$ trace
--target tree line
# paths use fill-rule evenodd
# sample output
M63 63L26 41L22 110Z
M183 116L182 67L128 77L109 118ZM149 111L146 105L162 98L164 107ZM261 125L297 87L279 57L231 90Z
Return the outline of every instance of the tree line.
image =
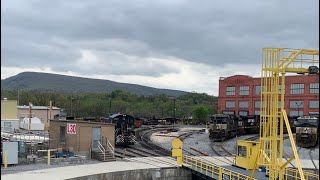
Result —
M136 117L158 118L177 117L175 118L185 119L192 116L192 121L195 123L205 123L205 119L208 115L217 113L217 97L211 96L204 93L190 93L177 97L173 97L163 94L161 95L147 96L132 94L128 92L119 90L113 91L110 93L90 93L70 94L58 92L38 91L11 91L1 90L1 99L6 98L9 100L18 100L18 105L28 105L30 101L34 106L49 106L49 102L52 101L54 106L63 109L69 116L82 117L108 117L110 113L120 113L129 114Z

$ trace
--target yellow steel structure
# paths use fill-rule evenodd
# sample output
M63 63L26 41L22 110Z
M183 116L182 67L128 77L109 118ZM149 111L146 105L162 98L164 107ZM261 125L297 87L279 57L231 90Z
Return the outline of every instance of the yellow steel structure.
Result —
M176 138L172 140L172 157L177 157L177 165L181 166L182 164L182 156L183 158L182 147L183 143L182 142L179 138Z
M193 156L183 155L182 151L183 143L179 138L175 138L172 142L172 156L177 158L177 165L187 168L202 174L213 179L224 180L224 179L235 180L243 180L256 179L249 176L229 169L224 166L221 166L200 157ZM298 177L299 172L293 168L289 168L285 167L283 176L284 175L286 180L290 179L291 180L297 180L302 179ZM259 145L252 141L248 142L244 141L239 141L240 143L238 145L250 147L256 150ZM307 172L305 172L304 175L305 179L312 179L319 180L319 175ZM45 150L38 150L41 151L47 151Z
M293 73L313 75L308 72L310 72L308 68L311 66L319 66L319 50L296 49L282 48L264 48L263 50L261 78L261 98L260 121L260 145L259 150L255 159L254 167L251 174L251 178L253 177L255 169L259 166L265 166L270 179L277 179L282 180L284 177L286 169L287 170L286 166L290 161L295 160L297 165L299 174L297 174L297 178L304 180L305 176L302 170L294 139L293 138L286 112L284 108L285 78L286 73ZM284 122L285 122L294 155L288 162L283 162L283 138ZM280 101L280 108L278 105L278 101ZM315 74L319 74L318 70Z
M250 170L254 168L255 159L257 155L258 151L259 153L260 142L251 141L239 140L237 142L237 152L238 152L237 156L233 157L235 158L235 165L239 167L243 168L247 170ZM262 156L261 155L260 159L262 160ZM258 167L255 168L258 169Z

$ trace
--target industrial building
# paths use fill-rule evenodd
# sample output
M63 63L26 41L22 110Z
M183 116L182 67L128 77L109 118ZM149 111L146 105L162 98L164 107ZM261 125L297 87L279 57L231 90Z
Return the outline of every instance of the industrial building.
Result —
M97 148L98 143L106 140L107 139L114 148L115 144L115 124L96 122L81 121L73 120L51 120L49 129L50 135L50 141L49 139L50 148L61 148L64 150L73 149L74 153L85 156L90 157L90 150Z
M228 77L220 77L219 82L218 109L218 113L241 115L260 115L260 104L261 82L261 78L256 78L244 75L236 75ZM285 108L289 116L299 116L304 115L319 114L319 75L296 75L292 76L285 76Z
M17 101L15 100L11 100L3 99L5 100L1 100L1 131L6 132L11 132L15 130L13 129L19 129L19 120L17 117Z
M49 123L48 119L54 119L54 116L60 114L61 109L56 107L52 107L52 110L50 114L50 107L48 106L32 106L31 109L31 113L32 117L36 117L40 119L42 124L43 123L45 126L49 125L50 121ZM17 106L18 112L17 112L19 120L23 120L24 118L29 116L29 106L25 106Z

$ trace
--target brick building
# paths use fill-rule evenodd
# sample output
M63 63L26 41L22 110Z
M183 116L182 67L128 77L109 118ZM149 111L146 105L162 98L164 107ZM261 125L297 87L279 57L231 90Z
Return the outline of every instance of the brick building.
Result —
M241 115L260 115L260 101L261 79L248 76L244 75L234 75L236 76L225 77L221 77L219 81L218 109L218 113ZM297 75L295 76L286 76L285 81L285 108L289 116L297 116L313 114L319 114L319 75Z

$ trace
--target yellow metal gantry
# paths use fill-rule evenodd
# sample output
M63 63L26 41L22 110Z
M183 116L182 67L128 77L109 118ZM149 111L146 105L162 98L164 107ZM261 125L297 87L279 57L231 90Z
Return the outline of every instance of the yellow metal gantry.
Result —
M296 49L282 48L264 48L263 51L261 78L261 98L260 121L260 149L255 160L255 164L251 174L251 178L253 177L255 169L259 166L265 166L270 179L276 179L283 180L287 166L292 160L296 160L300 179L304 180L305 176L302 170L294 139L293 138L286 112L284 108L285 78L286 73L294 73L311 75L315 74L319 74L319 71L315 72L311 72L309 66L319 66L319 50ZM294 154L287 162L283 162L283 131L286 127ZM286 126L284 128L284 121Z

